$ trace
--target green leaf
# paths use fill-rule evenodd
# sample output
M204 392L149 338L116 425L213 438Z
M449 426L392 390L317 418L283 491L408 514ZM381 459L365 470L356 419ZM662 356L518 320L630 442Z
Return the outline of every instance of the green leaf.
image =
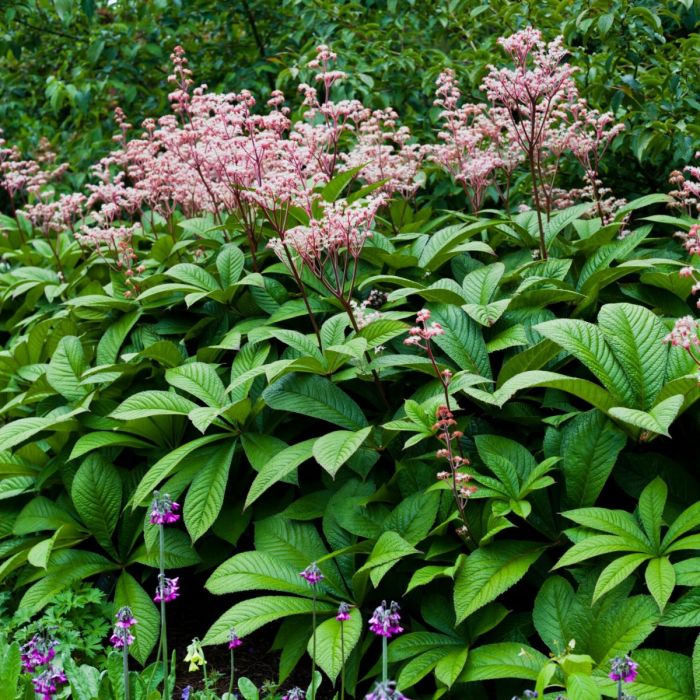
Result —
M684 400L682 395L674 395L664 400L655 406L648 412L624 407L612 407L608 412L610 416L645 431L664 435L670 437L668 430L671 424L678 414L683 405Z
M666 502L668 489L664 481L658 477L650 482L643 490L639 500L638 509L639 517L643 527L649 539L652 543L654 547L658 548L660 544L660 532L663 521L663 514Z
M317 664L326 674L334 684L344 665L346 665L350 654L359 641L362 631L362 619L358 608L351 608L350 613L350 619L342 622L332 618L325 621L316 628L316 651L315 660ZM312 638L308 644L307 650L309 654L313 658L314 643Z
M691 590L665 609L663 616L660 622L661 626L674 627L695 627L700 626L700 588L695 587Z
M170 476L184 458L204 446L230 436L225 433L200 437L176 448L164 456L151 467L139 483L131 499L132 508L135 508L150 500L153 492L162 480Z
M200 538L211 527L218 516L223 504L229 472L236 446L236 440L232 439L216 446L209 455L206 465L196 475L191 484L186 497L183 510L183 519L193 542Z
M116 554L110 539L118 521L121 508L122 487L119 472L112 464L94 454L84 461L76 473L72 483L71 496L76 509L82 520L96 539L107 551Z
M397 563L402 558L418 553L418 550L413 547L401 537L398 533L389 531L381 534L375 544L369 557L365 563L357 572L369 571L374 585L377 586L384 575L389 569L388 565Z
M509 679L536 680L541 669L547 661L547 657L538 651L523 644L511 642L489 644L470 650L469 656L463 672L459 678L459 682L471 682L504 678Z
M594 680L590 675L586 675L582 673L572 673L567 675L566 682L566 689L569 700L600 700L601 695Z
M220 288L218 283L214 277L201 266L190 263L180 263L170 268L166 273L168 276L187 285L193 286L203 291L210 292Z
M17 686L22 670L21 657L19 645L17 642L10 644L4 641L0 641L0 700L15 700L17 691Z
M661 611L663 611L674 589L676 580L675 571L672 565L667 557L656 557L648 563L645 573L645 578L648 589L656 601Z
M693 684L692 660L687 656L669 651L653 649L638 649L634 655L634 659L639 665L638 674L630 689L639 698L649 698L655 700L696 700Z
M47 381L53 389L70 401L77 401L83 398L87 393L87 389L81 385L81 378L83 373L87 368L87 364L82 346L79 339L74 336L64 336L59 342L48 366L46 373Z
M615 427L601 412L594 410L579 415L566 425L562 432L561 451L562 460L561 465L566 491L568 504L578 507L593 505L603 488L626 441L624 434Z
M155 646L159 636L160 628L160 615L149 594L143 588L130 574L124 570L117 581L114 600L115 611L124 606L129 606L137 620L137 624L133 629L134 641L130 648L131 655L141 664L145 664Z
M486 604L494 600L520 580L544 550L540 544L520 541L503 541L482 547L471 553L457 572L454 589L454 599L455 611L458 623Z
M669 545L683 535L699 526L700 526L700 502L696 502L683 511L674 521L668 529L663 539L661 547L664 552Z
M612 589L626 579L643 563L651 558L649 554L639 553L632 553L623 556L616 559L603 569L597 581L593 596L594 603L603 595Z
M435 666L435 675L438 680L449 688L457 681L466 663L470 649L465 644L464 648L447 651Z
M635 518L626 511L592 507L576 509L564 512L564 516L583 526L619 536L633 545L638 547L641 552L650 547L650 542L637 523Z
M337 386L325 378L313 375L307 376L288 374L267 388L263 393L263 398L270 407L279 411L290 411L336 424L343 428L355 431L367 426L367 420L356 402Z
M86 434L80 437L75 443L68 460L76 459L94 450L109 447L116 447L149 448L150 444L136 437L123 433L103 431L94 431Z
M299 569L288 563L283 562L263 551L255 551L237 554L226 561L213 572L206 583L207 590L217 595L250 590L267 590L309 596L309 585L301 578Z
M213 365L200 362L194 362L166 370L165 378L167 382L172 385L187 392L200 399L208 406L222 408L226 402L226 393L224 385Z
M231 628L235 628L238 635L242 637L247 636L266 624L290 616L304 614L312 615L314 603L311 598L302 598L290 596L261 596L243 601L233 606L214 623L207 633L203 641L205 645L223 644L228 641ZM338 606L316 600L315 604L317 609L317 614L336 612Z
M622 366L611 350L602 331L594 325L577 319L558 319L538 324L534 329L560 346L579 360L595 375L612 395L623 403L634 402L634 395Z
M550 576L540 588L535 599L534 607L532 616L535 627L542 641L555 653L560 653L563 648L572 637L571 628L573 613L577 611L577 601L570 583L560 576Z
M141 313L140 310L133 310L123 315L115 322L109 326L102 336L97 346L96 355L96 363L99 365L109 365L114 364L117 360L120 349L129 333L139 318Z
M417 683L434 669L439 660L443 657L444 651L439 648L432 648L418 655L405 664L398 675L397 686L403 689L409 688Z
M112 412L111 417L121 420L135 420L160 415L188 415L193 409L197 408L197 404L182 396L172 391L147 390L132 395L126 399Z
M317 462L334 478L340 468L359 448L370 434L373 427L369 426L357 432L349 431L335 431L318 438L315 442L313 448L313 455Z
M296 470L299 465L311 458L316 437L288 447L275 455L269 460L256 476L247 495L244 508L248 507L273 485Z
M664 383L668 350L663 341L667 331L658 316L645 307L625 303L603 305L598 316L599 326L614 354L622 367L634 395L634 406L643 410L649 409L654 403Z
M244 254L238 247L232 244L226 244L220 251L216 259L216 266L221 282L221 286L225 289L238 282L242 273L244 265Z
M19 607L23 608L32 613L36 613L54 600L57 593L67 589L73 584L89 577L118 568L115 564L98 554L90 552L70 549L62 549L53 552L50 557L47 574L27 589L19 602Z
M440 323L445 333L433 338L433 342L460 368L488 378L492 376L487 350L480 327L461 309L455 306L442 304L430 304L431 321Z

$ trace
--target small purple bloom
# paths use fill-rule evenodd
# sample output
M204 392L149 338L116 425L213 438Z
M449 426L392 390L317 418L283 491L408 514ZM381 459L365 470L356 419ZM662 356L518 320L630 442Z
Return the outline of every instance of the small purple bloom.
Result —
M116 627L127 629L131 627L137 623L137 620L135 619L131 610L128 606L122 606L115 615L116 621Z
M387 607L386 601L382 601L381 605L377 607L369 621L370 630L377 635L389 638L404 631L400 624L399 604L394 601Z
M234 649L242 646L243 642L235 633L236 632L231 628L229 635L228 649Z
M623 657L615 657L611 663L611 671L609 675L609 678L614 681L621 681L626 683L630 683L634 681L638 672L638 664L632 660L630 656L627 655Z
M172 578L162 577L159 574L159 582L154 599L155 602L163 602L167 603L176 599L179 595L179 577Z
M192 686L188 686L183 689L181 697L182 700L189 700L192 689Z
M26 644L21 647L21 657L23 669L28 672L32 672L39 666L45 665L51 662L55 657L56 653L55 648L58 643L45 632L35 634Z
M151 505L151 509L150 520L151 524L169 524L179 521L180 515L176 512L181 508L177 502L173 501L169 494L162 494L156 491Z
M288 691L282 698L282 700L305 700L305 691L298 687L295 687Z
M372 691L365 696L365 700L410 700L396 689L396 681L388 681L384 683L377 683Z
M41 700L53 700L53 696L57 691L58 685L66 683L67 679L63 670L52 665L35 677L32 681L36 693L41 696Z
M339 606L338 611L336 616L336 620L341 621L346 621L350 619L350 613L349 615L350 608L349 604L345 602L341 602Z
M300 576L306 580L310 585L314 586L324 579L324 576L315 562L307 567L304 571L300 572Z

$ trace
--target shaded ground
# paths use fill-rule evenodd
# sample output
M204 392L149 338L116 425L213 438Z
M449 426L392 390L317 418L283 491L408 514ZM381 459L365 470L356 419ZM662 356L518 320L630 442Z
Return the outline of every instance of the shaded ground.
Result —
M168 606L169 647L177 652L177 679L174 697L179 700L182 690L189 685L196 689L203 688L201 672L188 673L188 663L184 662L187 647L195 637L203 638L212 623L232 605L237 601L231 596L214 596L203 590L203 581L193 580L187 588L200 592L199 596L188 595L184 587L182 596ZM273 622L245 639L243 644L235 652L236 677L246 676L259 688L266 682L278 680L279 652L269 650L277 633ZM215 687L220 694L228 690L230 667L230 655L226 644L215 647L204 647L210 677L212 672L222 674ZM310 681L310 661L307 657L281 687L283 692L297 685L305 689ZM318 700L329 700L334 696L326 686L317 693Z

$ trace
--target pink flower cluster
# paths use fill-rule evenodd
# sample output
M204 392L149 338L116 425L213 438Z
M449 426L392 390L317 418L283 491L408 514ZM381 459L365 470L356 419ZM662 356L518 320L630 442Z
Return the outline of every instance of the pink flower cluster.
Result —
M434 336L444 335L444 330L440 324L436 322L428 323L431 314L429 310L423 309L417 313L416 320L419 325L410 328L408 332L410 336L404 340L404 344L418 347L422 349L426 350L429 342Z
M611 197L600 181L599 170L601 160L611 142L625 127L615 123L612 113L601 114L590 108L578 93L572 78L576 69L564 60L566 53L560 36L547 45L538 30L529 27L498 41L510 56L513 66L501 68L490 66L481 86L491 104L460 104L462 96L453 70L447 69L438 77L435 104L442 108L443 129L439 132L437 145L424 147L424 154L448 172L463 188L473 211L480 210L487 189L493 186L508 208L511 180L514 171L523 160L529 164L536 210L548 213L555 207L568 206L579 199L590 199L595 205L594 213L606 222L622 202ZM586 188L567 192L557 190L555 183L561 156L568 151L579 161L584 171Z
M692 316L688 315L676 320L674 327L668 335L664 338L664 342L684 349L692 352L692 348L700 346L700 340L698 337L698 329L700 325Z

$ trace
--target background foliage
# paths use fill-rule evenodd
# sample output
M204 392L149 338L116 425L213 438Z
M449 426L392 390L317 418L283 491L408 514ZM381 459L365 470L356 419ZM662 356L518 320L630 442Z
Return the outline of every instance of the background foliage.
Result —
M633 690L640 700L690 700L700 695L699 595L700 484L693 469L700 393L693 360L682 348L663 343L675 317L689 315L692 281L677 275L687 256L670 234L691 229L691 217L665 213L664 183L670 167L688 162L697 147L695 3L415 3L410 13L393 3L262 3L75 3L66 1L5 7L4 134L28 148L47 133L73 162L66 186L87 178L85 165L106 150L115 130L110 114L117 103L136 119L166 112L168 56L177 34L200 78L212 87L285 88L292 94L318 39L330 40L351 75L340 96L358 95L372 105L398 104L418 135L434 130L433 81L445 64L455 66L461 82L477 88L489 62L502 60L494 46L504 27L536 23L550 35L563 30L584 94L628 125L607 160L606 182L632 199L605 222L590 217L590 204L552 213L543 235L548 259L532 260L539 233L534 211L468 213L446 177L438 175L413 201L395 200L382 207L357 263L356 302L378 289L380 316L356 327L342 295L334 297L306 269L301 280L320 331L315 335L293 275L264 244L277 233L262 217L255 261L241 222L234 215L145 212L131 241L141 267L135 287L108 255L92 253L70 227L43 233L20 215L2 217L0 413L0 578L12 591L8 608L59 615L55 596L84 580L100 579L118 607L128 604L140 622L132 656L145 664L158 641L159 613L151 598L157 559L156 531L148 524L148 504L156 487L182 501L184 527L168 528L166 567L205 574L207 594L226 596L231 607L206 633L205 644L224 644L232 625L242 637L275 622L282 682L310 650L312 595L298 573L315 560L326 577L319 597L318 664L332 683L346 661L349 690L360 694L376 674L376 645L362 624L381 599L401 600L407 632L389 645L392 676L413 697L509 697L528 687L565 689L570 700L615 695L607 674L610 658L632 651L641 668ZM458 536L454 497L438 472L436 411L448 396L477 490L465 509L468 538ZM416 312L426 307L445 332L432 340L437 369L453 373L446 389L427 355L403 344ZM340 174L316 192L325 203L368 193L351 174ZM341 660L334 617L340 600L353 603L345 657Z
M401 105L403 121L424 134L433 130L435 111L431 111L434 80L445 66L457 68L464 85L475 91L494 55L496 37L531 24L540 28L549 39L561 33L579 71L577 79L593 106L613 110L629 127L617 146L616 166L610 174L616 193L625 196L661 189L670 171L689 161L698 138L700 95L695 77L700 48L696 31L700 17L699 0L586 0L534 2L459 0L418 2L389 0L283 0L274 4L261 0L232 3L215 0L117 0L109 4L92 0L5 0L0 3L0 91L0 122L10 140L31 151L44 135L77 167L74 176L82 179L85 166L107 150L115 127L111 114L120 105L134 125L166 108L168 57L176 43L183 45L197 69L198 78L212 89L237 90L243 86L264 97L275 86L294 94L297 76L319 42L331 43L351 75L347 90L373 108Z

